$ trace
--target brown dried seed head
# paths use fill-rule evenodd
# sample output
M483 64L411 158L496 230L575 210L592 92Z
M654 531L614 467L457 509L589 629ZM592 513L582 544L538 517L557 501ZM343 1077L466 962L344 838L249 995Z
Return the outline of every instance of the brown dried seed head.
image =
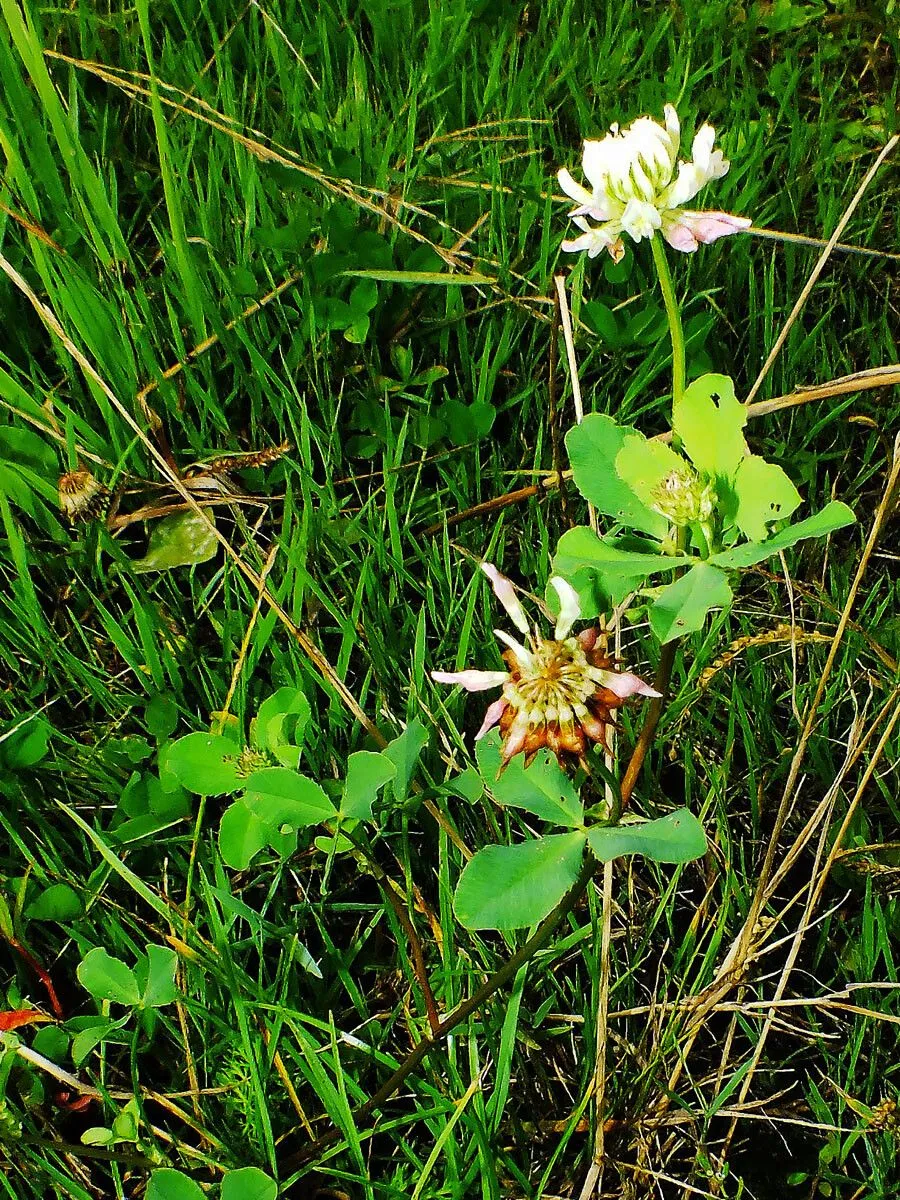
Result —
M61 475L58 484L59 507L64 518L73 524L84 523L101 518L107 507L110 494L109 489L94 477L92 473L84 468Z

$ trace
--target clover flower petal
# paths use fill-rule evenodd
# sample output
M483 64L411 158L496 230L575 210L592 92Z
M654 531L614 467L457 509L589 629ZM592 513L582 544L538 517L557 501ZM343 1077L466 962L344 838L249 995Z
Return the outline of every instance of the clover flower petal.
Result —
M475 742L481 740L486 734L492 728L500 721L505 711L508 706L508 702L505 697L501 697L490 705L486 711L484 719L482 724L475 736ZM508 674L504 673L504 678L508 678Z
M490 689L501 685L507 680L507 673L502 671L492 671L468 669L457 672L432 672L431 677L437 682L461 686L469 692L477 692Z
M698 170L703 173L705 179L713 177L710 173L710 167L715 137L714 128L706 122L697 132L692 142L691 157ZM725 172L729 164L725 163Z
M513 585L509 579L502 575L494 565L488 562L482 562L481 568L490 581L494 592L515 626L521 632L527 634L529 630L528 621L521 603L518 599Z
M603 671L603 685L621 699L626 699L634 695L638 695L651 698L661 698L661 693L653 688L635 674L627 672Z
M636 241L651 237L655 231L662 226L662 217L655 207L649 201L633 198L628 203L622 215L621 222L622 228Z
M673 105L667 103L664 107L664 118L668 135L673 148L671 159L671 164L673 168L677 159L678 150L680 146L680 121L676 110Z
M559 641L567 638L573 625L580 618L580 603L578 594L571 584L559 576L552 576L549 582L556 592L559 599L560 609L553 636Z
M573 216L589 213L599 220L607 219L605 215L596 215L593 210L593 193L576 182L568 169L563 168L558 171L557 177L563 192L582 207L574 211Z
M574 239L563 241L562 246L563 251L570 252L586 251L589 258L596 258L604 249L609 253L614 262L620 261L624 254L624 246L619 235L622 227L618 228L615 236L610 232L614 223L610 222L605 226L591 227L583 217L578 216L573 218L574 223L586 232Z
M662 233L666 241L675 249L685 252L692 252L697 249L699 244L709 244L720 238L748 228L752 224L749 219L715 211L695 212L682 209L674 213L663 215Z
M509 650L515 655L517 660L527 669L531 669L533 665L533 658L531 652L510 635L503 630L495 629L493 632L497 638L507 646Z
M663 212L671 212L679 209L695 197L707 181L703 173L694 162L680 162L676 177L660 198L660 204Z

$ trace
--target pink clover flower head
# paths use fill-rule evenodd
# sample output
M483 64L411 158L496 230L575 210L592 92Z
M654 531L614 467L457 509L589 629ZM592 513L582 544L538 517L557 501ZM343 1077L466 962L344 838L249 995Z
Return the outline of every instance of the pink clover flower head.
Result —
M715 130L705 123L693 138L690 161L679 160L680 123L673 105L664 106L664 125L643 116L621 131L616 123L603 139L585 141L581 169L591 188L579 184L565 167L557 173L561 188L577 205L569 214L582 234L562 243L563 250L569 252L585 251L594 258L605 248L615 262L625 253L621 235L627 233L636 243L659 232L674 249L685 252L750 227L750 219L716 211L700 212L683 207L709 182L725 175L730 165L720 150L714 149Z
M604 635L596 625L573 635L573 625L581 618L578 593L567 581L556 575L549 580L559 600L559 610L552 636L546 637L530 625L513 583L491 563L481 564L497 597L524 641L500 629L494 632L506 648L502 653L506 671L468 669L456 672L433 671L430 676L438 683L457 684L474 693L500 686L502 695L489 706L475 740L499 724L502 738L502 757L504 764L521 752L529 762L543 746L551 750L563 764L584 759L589 742L605 744L607 727L612 724L612 712L633 696L656 697L660 694L633 673L617 671L615 662L607 653Z

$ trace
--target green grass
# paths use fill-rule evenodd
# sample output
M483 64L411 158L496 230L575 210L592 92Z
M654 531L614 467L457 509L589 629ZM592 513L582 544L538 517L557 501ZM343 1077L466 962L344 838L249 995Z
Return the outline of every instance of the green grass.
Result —
M445 517L528 484L553 467L547 397L552 275L566 223L553 172L578 163L580 138L675 101L690 127L708 118L721 132L733 169L703 200L770 228L827 238L888 134L896 102L896 29L874 5L491 5L229 3L41 6L0 0L1 251L120 402L91 382L13 284L1 290L0 703L9 725L41 710L53 730L47 757L25 768L0 743L2 929L51 971L71 1032L98 1009L75 975L82 957L98 945L132 964L148 943L176 947L180 1002L125 1022L78 1070L104 1097L80 1112L58 1102L59 1083L9 1050L0 1061L0 1197L139 1196L150 1159L216 1184L226 1169L256 1165L278 1177L284 1196L463 1198L578 1196L589 1169L597 1118L592 1092L601 971L599 882L546 949L429 1056L374 1118L355 1114L428 1030L406 932L370 875L305 843L286 861L270 853L236 875L217 856L218 799L150 839L116 842L127 780L155 774L154 705L164 696L177 714L176 736L207 727L236 681L231 709L244 724L277 686L302 686L315 710L303 770L333 781L366 732L292 635L227 556L161 574L134 574L148 531L138 522L114 538L96 523L69 532L56 513L56 475L83 460L105 481L163 478L123 413L146 429L139 393L162 419L178 465L292 441L280 463L242 476L271 506L219 517L218 529L256 572L275 546L270 592L387 737L416 715L430 728L417 799L391 814L374 847L417 929L441 1013L464 1001L522 939L466 933L452 918L451 895L469 849L520 835L521 818L442 787L467 765L481 706L430 684L429 669L495 663L493 603L473 567L486 555L527 586L541 588L564 520L556 491L429 534ZM705 862L679 869L617 864L612 918L603 1195L795 1196L892 1197L898 1188L892 1121L865 1115L898 1095L895 991L897 942L896 733L869 780L819 904L744 1100L741 1087L817 872L816 833L767 904L759 952L692 1030L689 1005L706 994L747 914L800 728L829 650L824 642L750 644L701 691L700 675L735 639L762 636L782 621L833 634L883 487L900 404L887 388L788 409L749 426L751 447L786 467L812 511L834 496L854 506L860 526L790 552L786 570L747 572L734 610L678 653L672 698L635 799L649 816L685 803L704 818L716 848ZM817 249L744 236L673 263L688 334L688 375L721 369L746 393L815 261ZM802 829L896 685L896 519L873 557L830 680L776 863ZM637 248L622 279L600 262L570 266L574 312L591 324L590 300L617 310L615 345L581 327L576 346L586 405L656 433L666 425L669 356L649 253ZM897 360L895 260L835 253L758 398ZM897 167L889 161L852 219L844 241L888 253L897 249ZM399 286L369 285L344 270L478 271L496 282L478 286ZM79 1140L87 1127L109 1125L131 1095L141 1107L140 1140L97 1158ZM12 945L0 953L5 1010L49 1002L35 974ZM824 827L827 854L885 721L843 779ZM35 897L61 881L79 894L81 913L58 922L28 916ZM648 674L659 651L642 626L626 629L626 661ZM341 1133L310 1165L283 1165L333 1126ZM73 1072L67 1044L44 1033L46 1056ZM251 316L243 312L291 275L297 280ZM624 715L625 748L638 721Z

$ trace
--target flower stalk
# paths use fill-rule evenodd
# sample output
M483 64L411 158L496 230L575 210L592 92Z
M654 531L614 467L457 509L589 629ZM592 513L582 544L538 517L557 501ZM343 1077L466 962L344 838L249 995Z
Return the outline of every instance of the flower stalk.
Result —
M650 240L654 264L657 273L666 313L672 347L673 407L677 407L683 398L686 384L686 359L684 333L671 273L665 251L660 238L654 235Z

